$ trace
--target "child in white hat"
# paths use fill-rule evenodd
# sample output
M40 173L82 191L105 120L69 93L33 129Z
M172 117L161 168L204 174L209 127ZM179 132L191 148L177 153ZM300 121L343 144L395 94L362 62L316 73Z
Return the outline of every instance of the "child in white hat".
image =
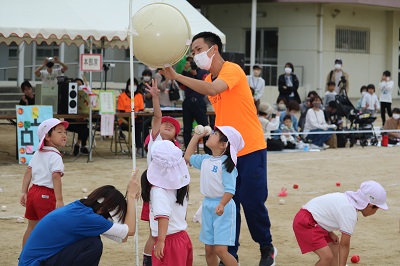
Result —
M346 265L350 247L350 239L358 219L357 212L361 212L364 217L372 215L379 209L387 210L386 197L385 189L378 183L374 181L366 181L361 184L360 189L356 191L348 191L344 193L331 193L314 198L304 205L296 215L293 222L293 229L302 254L314 251L319 257L318 265ZM332 231L338 230L342 233L340 238Z
M150 190L145 187L142 188L142 195L150 192L150 226L152 235L155 239L155 243L152 255L152 265L190 266L193 262L193 249L192 244L186 230L187 226L186 219L188 192L188 186L190 181L190 177L186 163L182 156L182 151L178 148L169 140L160 140L153 143L151 150L152 156L152 160L147 171L147 179L151 186Z
M22 193L20 199L20 204L26 208L25 216L28 220L28 225L25 233L23 237L23 247L33 229L39 221L41 219L50 212L57 208L64 206L62 192L61 178L64 174L64 166L61 155L57 148L66 146L67 137L66 130L69 124L68 122L59 120L54 118L50 118L42 122L38 128L38 136L40 141L37 150L30 161L23 180L22 187ZM29 184L32 183L32 185L28 191Z
M205 144L212 150L212 156L207 154L194 154L198 142L207 133L199 134L194 134L187 148L185 155L185 160L195 167L201 170L200 179L200 188L201 192L205 197L202 203L201 228L200 239L205 245L207 265L213 265L218 262L218 258L226 265L238 265L237 261L228 251L228 246L235 246L236 210L236 205L232 198L235 194L236 180L238 173L236 168L237 158L237 154L244 146L244 141L241 135L235 128L228 126L217 126Z

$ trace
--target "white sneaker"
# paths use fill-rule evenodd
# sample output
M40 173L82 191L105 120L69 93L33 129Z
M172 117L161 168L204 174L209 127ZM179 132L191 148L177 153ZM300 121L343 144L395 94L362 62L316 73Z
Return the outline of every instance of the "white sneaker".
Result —
M318 150L322 148L314 144L310 144L310 149L318 149Z
M325 149L329 149L330 147L330 146L324 143L322 147Z

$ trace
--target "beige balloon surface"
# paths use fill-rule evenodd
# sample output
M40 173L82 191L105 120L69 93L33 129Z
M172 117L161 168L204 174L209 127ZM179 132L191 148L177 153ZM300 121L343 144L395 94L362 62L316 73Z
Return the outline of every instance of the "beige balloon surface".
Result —
M133 49L135 57L144 64L154 68L162 68L168 65L172 65L176 63L187 53L190 44L191 32L190 26L184 15L177 9L170 5L162 3L156 3L146 6L136 12L132 18L133 28L139 35L133 37Z

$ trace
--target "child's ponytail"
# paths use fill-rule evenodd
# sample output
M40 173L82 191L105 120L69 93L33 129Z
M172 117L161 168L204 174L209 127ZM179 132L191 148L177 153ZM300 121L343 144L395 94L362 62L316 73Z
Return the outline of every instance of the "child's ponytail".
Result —
M228 141L227 145L228 144L224 153L224 155L227 155L227 157L223 163L223 164L225 167L227 172L231 173L235 167L235 165L230 155L230 144Z

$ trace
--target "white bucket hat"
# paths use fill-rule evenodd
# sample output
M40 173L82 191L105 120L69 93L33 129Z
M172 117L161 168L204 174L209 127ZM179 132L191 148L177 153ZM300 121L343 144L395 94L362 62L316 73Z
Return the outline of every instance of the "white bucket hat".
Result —
M345 192L350 202L356 209L361 210L365 209L369 204L375 205L380 208L385 210L389 209L386 203L386 192L384 188L378 183L374 181L365 181L360 185L360 189L357 190L357 192L351 191L347 191Z
M160 187L166 189L179 189L189 184L190 180L190 177L186 163L182 156L182 152L175 144L168 140L162 140L160 141L155 141L151 148L152 160L148 168L147 175L147 179L152 185Z
M243 139L240 133L234 128L230 126L216 126L216 128L220 130L228 139L228 141L230 144L230 154L233 161L236 166L237 163L237 153L241 150L242 150L245 144Z
M44 140L47 133L53 128L59 124L63 124L67 130L69 123L66 121L61 121L55 118L51 118L42 122L39 126L37 132L38 136L40 141L38 146L38 150L42 149L44 145Z
M258 108L258 111L261 112L266 113L264 114L270 115L275 111L274 109L269 103L265 102L261 102Z

